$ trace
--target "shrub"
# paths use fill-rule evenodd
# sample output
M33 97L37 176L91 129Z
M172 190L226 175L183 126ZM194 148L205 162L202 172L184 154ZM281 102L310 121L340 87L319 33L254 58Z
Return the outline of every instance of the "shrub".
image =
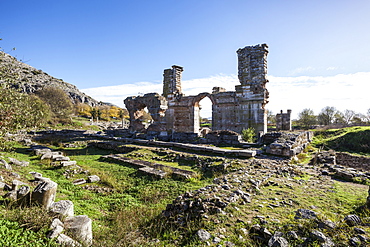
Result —
M253 127L249 127L248 129L243 129L241 135L242 135L242 139L247 142L252 143L256 141L255 130Z

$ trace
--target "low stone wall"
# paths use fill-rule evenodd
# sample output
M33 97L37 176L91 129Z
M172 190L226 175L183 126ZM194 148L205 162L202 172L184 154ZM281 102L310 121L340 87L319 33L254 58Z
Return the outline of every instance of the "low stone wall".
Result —
M341 152L337 152L336 155L336 163L341 165L358 169L362 169L368 171L370 170L370 157L361 156L357 156L346 153Z
M290 157L294 156L302 152L312 140L313 133L309 131L305 131L301 132L276 132L266 133L263 138L263 143L271 143L266 149L266 153L270 154L275 155ZM271 142L274 137L276 141Z
M220 131L213 131L207 134L206 137L206 143L210 144L219 145L227 145L236 146L241 145L241 137L238 133L231 131L222 130Z

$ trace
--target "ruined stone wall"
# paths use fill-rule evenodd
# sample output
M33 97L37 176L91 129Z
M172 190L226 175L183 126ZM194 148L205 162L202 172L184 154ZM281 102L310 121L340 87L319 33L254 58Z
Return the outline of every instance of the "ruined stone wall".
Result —
M140 132L146 130L144 125L142 121L142 117L144 114L144 109L147 108L153 120L153 122L146 131L161 132L166 131L165 114L167 107L167 100L162 96L156 93L150 93L143 96L137 96L129 97L124 100L125 105L129 113L130 119L130 130Z
M281 114L276 114L276 129L277 131L284 130L292 130L291 114L291 110L287 110L287 113L283 113L282 109L280 113Z
M268 46L264 44L254 46L250 46L237 50L238 58L238 77L241 85L236 85L236 95L239 106L237 107L238 115L238 127L232 130L240 133L244 129L251 127L255 128L257 132L263 131L264 133L267 132L267 120L265 106L268 102L267 100L269 96L266 88L267 78L267 62Z
M174 66L173 64L172 69L168 69L164 70L163 78L163 96L166 97L172 98L172 97L177 95L182 94L181 80L182 70L183 72L183 67L175 65Z
M187 132L198 133L194 128L194 106L192 105L194 96L189 96L185 97L181 97L178 101L178 99L168 99L168 110L166 111L166 115L167 129L172 132Z
M343 165L349 167L350 167L358 169L362 169L366 171L369 171L370 169L370 157L352 155L347 153L339 152L338 152L334 155L336 155L336 160L337 164Z
M212 94L204 93L194 96L183 96L181 84L181 75L183 68L175 65L170 69L164 70L163 91L162 95L167 101L167 106L162 123L170 134L176 132L195 133L199 133L199 102L205 97L209 97L212 102L212 130L228 130L240 133L245 129L252 127L256 130L256 133L267 132L267 118L265 108L264 108L268 98L268 92L265 86L267 82L266 76L267 72L267 60L268 48L266 44L252 46L248 46L237 51L238 56L239 76L240 85L236 85L235 91L229 92L222 88L214 86ZM140 111L130 110L130 120L135 122L130 125L140 127L140 123L136 115L140 115ZM125 106L129 109L139 108L141 103L150 107L146 102L136 100L136 106ZM133 99L129 100L126 99L129 105Z

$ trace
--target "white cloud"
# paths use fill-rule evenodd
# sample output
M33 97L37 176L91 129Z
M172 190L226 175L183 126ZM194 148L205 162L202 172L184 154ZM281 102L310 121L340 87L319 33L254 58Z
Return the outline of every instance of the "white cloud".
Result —
M319 76L311 77L307 76L291 77L282 77L268 76L269 82L267 85L270 95L269 102L266 107L276 113L282 110L292 109L293 117L296 117L301 110L305 108L312 108L317 115L325 106L333 106L342 111L346 109L350 109L364 114L370 107L368 92L370 92L370 72L360 72L352 74L340 74L333 76ZM141 82L133 84L125 84L121 85L83 89L82 91L100 101L112 103L122 107L124 106L123 101L126 97L155 92L162 93L162 83ZM238 79L236 75L218 75L205 78L186 80L182 81L183 92L187 95L196 95L203 92L211 92L213 87L217 86L226 88L229 92L235 90L235 85L239 84ZM206 101L202 101L203 108L206 112L204 116L210 115L210 103Z
M305 72L308 72L316 70L314 67L308 66L306 67L300 67L295 69L291 71L290 72L289 74L293 76L296 75L301 74Z

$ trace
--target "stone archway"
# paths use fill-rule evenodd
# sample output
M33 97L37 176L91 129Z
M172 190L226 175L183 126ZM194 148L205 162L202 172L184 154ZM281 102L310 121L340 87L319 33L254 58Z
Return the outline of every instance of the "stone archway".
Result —
M165 112L167 109L167 102L165 98L156 93L150 93L143 96L133 97L129 97L124 100L124 102L129 113L130 119L130 130L133 131L141 132L145 131L160 132L166 129L165 120ZM146 107L153 121L151 125L146 129L141 120L145 110Z
M213 122L213 111L215 103L216 103L213 95L209 93L201 93L199 94L193 98L191 112L192 110L191 114L193 122L194 130L193 132L196 133L200 133L200 101L207 97L209 98L212 103L212 124Z

